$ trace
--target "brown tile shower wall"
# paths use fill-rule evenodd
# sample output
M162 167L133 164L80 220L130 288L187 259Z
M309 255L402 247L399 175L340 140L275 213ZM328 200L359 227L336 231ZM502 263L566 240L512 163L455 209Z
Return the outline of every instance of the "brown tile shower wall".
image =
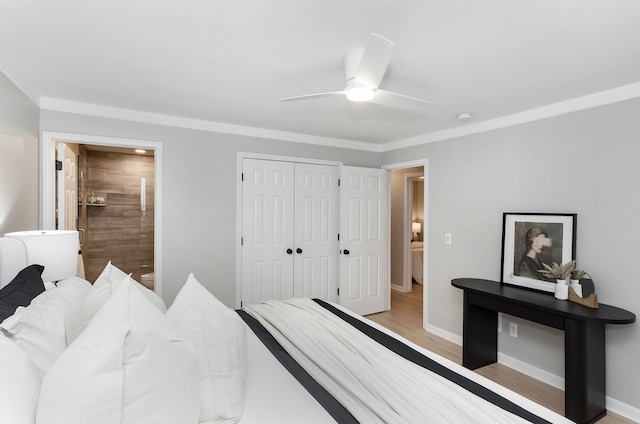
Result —
M153 272L154 266L154 157L105 152L89 151L87 155L87 176L85 198L92 192L97 196L105 196L106 206L86 206L87 226L87 240L82 250L85 261L85 268L87 280L94 282L109 261L126 273L132 273L135 280L140 281L142 274ZM146 178L146 212L141 212L141 178Z

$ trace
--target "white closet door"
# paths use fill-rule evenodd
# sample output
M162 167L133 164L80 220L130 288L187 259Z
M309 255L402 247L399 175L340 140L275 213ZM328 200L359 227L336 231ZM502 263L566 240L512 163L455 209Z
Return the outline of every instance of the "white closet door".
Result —
M337 166L320 165L297 163L295 167L295 204L294 257L294 296L317 298L337 302L338 274L338 222L339 218L338 197L338 184L339 172Z
M294 296L293 283L293 240L294 164L289 162L243 159L242 215L243 235L241 275L242 304L246 305L270 299L286 299ZM287 253L289 248L291 253Z
M387 171L379 169L348 167L342 167L340 198L340 248L342 253L340 261L340 304L355 312L363 315L382 311L389 308L390 286L387 265L388 236L387 231Z

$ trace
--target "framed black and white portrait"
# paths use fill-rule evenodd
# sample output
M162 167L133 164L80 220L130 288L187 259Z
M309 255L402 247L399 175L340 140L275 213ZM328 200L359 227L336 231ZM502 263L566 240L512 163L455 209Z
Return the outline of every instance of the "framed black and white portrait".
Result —
M544 264L565 263L575 259L577 214L512 213L503 213L503 219L501 283L508 284L553 293L556 281L542 275L539 271L544 268Z

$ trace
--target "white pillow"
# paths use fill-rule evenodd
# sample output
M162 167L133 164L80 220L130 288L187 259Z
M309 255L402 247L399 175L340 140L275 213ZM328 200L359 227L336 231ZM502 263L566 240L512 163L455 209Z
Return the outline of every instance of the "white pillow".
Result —
M44 378L37 410L37 424L110 424L114 423L125 424L152 423L156 424L197 423L199 407L199 386L197 361L192 343L136 288L136 283L128 277L114 289L113 294L78 338L67 349L51 368Z
M0 397L2 404L0 408L0 422L15 424L34 424L35 414L41 382L40 375L24 352L10 339L0 333L0 374L1 378L0 391Z
M45 291L38 296L26 307L19 307L14 315L3 321L1 327L11 334L13 339L32 361L42 377L49 368L66 348L65 324L68 312L86 297L91 288L91 284L87 281L78 277L72 277L58 282L56 288Z
M125 273L113 265L109 262L106 266L101 274L96 280L91 291L84 301L73 308L68 317L66 325L67 345L71 344L86 327L97 312L104 304L108 300L116 286L128 276ZM140 284L132 280L140 291L163 313L167 310L163 300L153 292Z
M244 396L244 380L246 365L246 326L237 313L220 302L190 274L188 279L165 316L191 338L196 347L200 369L200 387L201 399L200 422L214 422L236 423L241 416Z

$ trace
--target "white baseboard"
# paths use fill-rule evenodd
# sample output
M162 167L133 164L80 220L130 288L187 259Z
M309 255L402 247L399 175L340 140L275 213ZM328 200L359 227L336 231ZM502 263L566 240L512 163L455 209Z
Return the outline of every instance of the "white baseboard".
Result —
M402 285L398 285L398 284L391 283L390 285L392 290L395 290L399 292L409 292L409 291L405 289Z
M462 346L462 337L444 330L440 328L430 325L426 323L422 323L425 330L433 334L460 346Z
M631 420L635 422L640 422L640 409L624 403L612 398L608 396L606 398L606 406L607 410L617 414Z
M536 379L564 391L565 383L564 378L553 374L507 355L498 352L498 361L499 363L515 370L535 379Z
M564 391L564 378L541 369L504 354L498 352L498 362L521 373ZM622 416L633 421L640 423L640 409L627 404L607 396L606 399L606 406L607 410ZM444 330L440 328L424 323L425 330L433 334L458 345L462 346L462 337Z

